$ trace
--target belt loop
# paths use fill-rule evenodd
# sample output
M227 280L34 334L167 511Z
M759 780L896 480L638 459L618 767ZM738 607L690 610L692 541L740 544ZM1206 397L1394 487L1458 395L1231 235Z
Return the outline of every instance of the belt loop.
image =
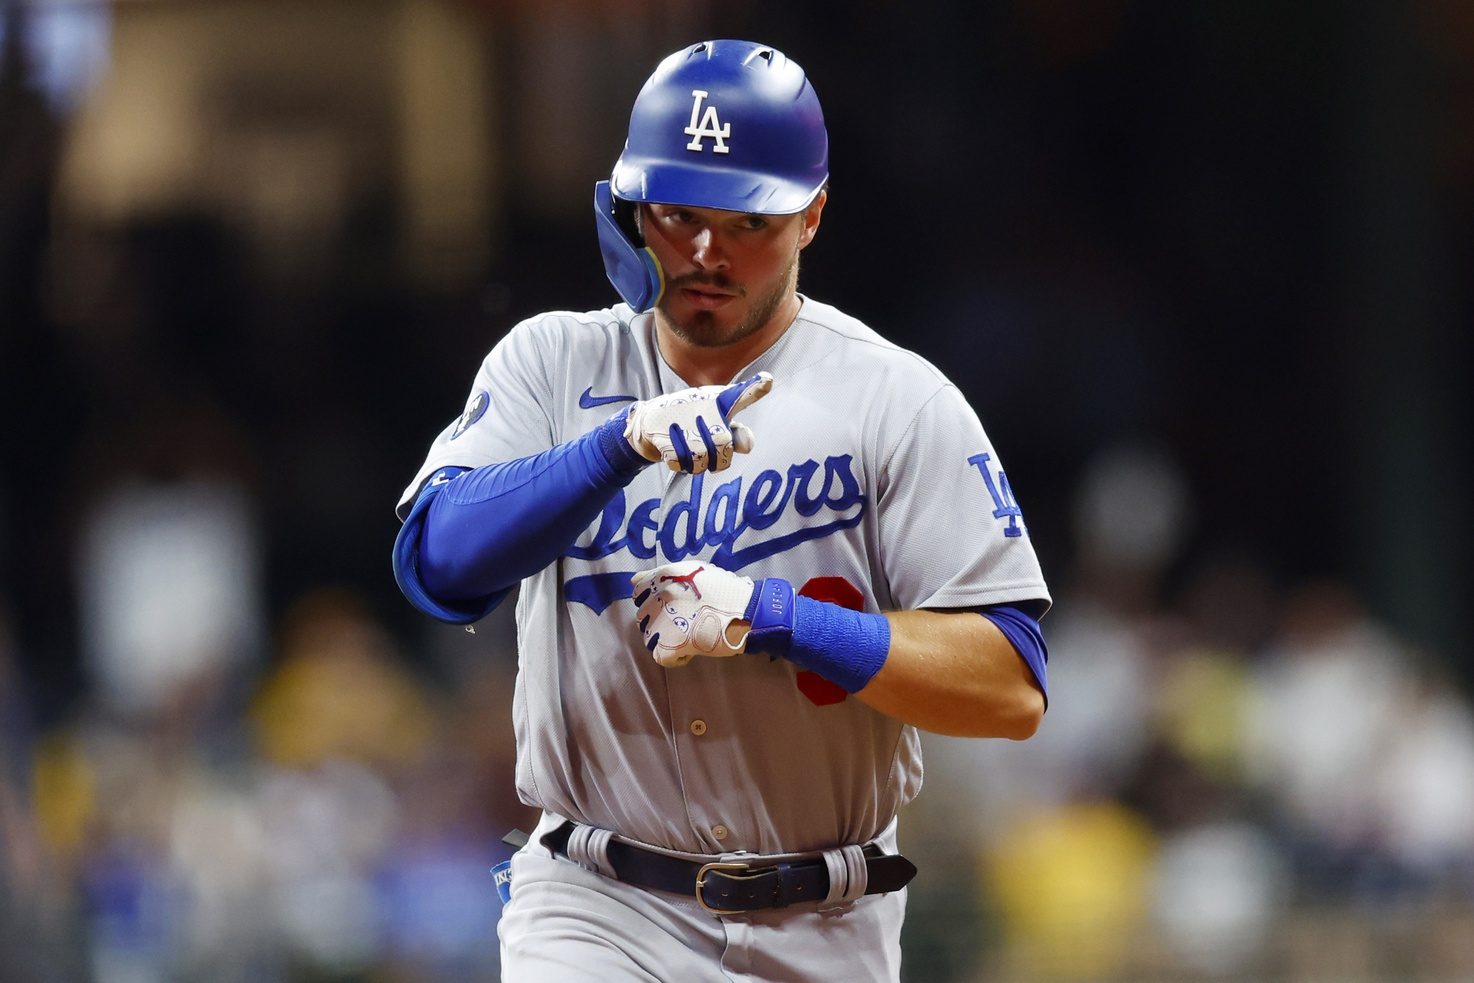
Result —
M818 908L822 911L847 905L864 895L868 884L868 873L862 845L849 845L841 848L825 851L822 856L827 868L829 877L829 892Z
M612 836L612 831L576 823L566 846L566 855L580 866L610 878L618 878L607 856L607 848Z

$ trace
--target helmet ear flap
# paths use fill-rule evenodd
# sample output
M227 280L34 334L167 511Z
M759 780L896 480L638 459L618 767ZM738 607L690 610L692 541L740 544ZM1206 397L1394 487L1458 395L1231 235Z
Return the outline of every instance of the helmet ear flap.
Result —
M663 271L653 252L645 246L636 221L634 203L615 198L607 180L595 184L594 207L598 238L607 276L619 294L636 313L642 313L658 303L665 286Z
M629 200L617 197L613 197L611 192L612 202L612 213L615 221L630 242L638 248L644 248L646 244L644 239L638 212L639 204Z

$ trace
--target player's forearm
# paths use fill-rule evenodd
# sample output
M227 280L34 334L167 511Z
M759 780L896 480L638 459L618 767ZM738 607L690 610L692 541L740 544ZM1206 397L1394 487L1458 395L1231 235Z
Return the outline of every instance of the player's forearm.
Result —
M876 710L928 731L953 736L1027 739L1037 730L1046 702L1028 665L996 625L973 611L911 611L886 614L891 630L891 644L884 663L856 697Z
M613 495L647 463L631 451L615 426L609 425L538 455L479 468L455 477L429 506L419 537L417 563L420 580L432 596L450 601L486 597L507 588L554 561L599 514Z
M701 561L684 561L641 572L632 579L637 622L648 650L666 668L679 668L697 656L730 656L743 652L788 660L823 677L882 713L926 730L956 736L1027 738L1036 730L1045 707L1047 652L1037 619L1023 605L1003 604L958 611L917 610L886 614L859 611L797 594L788 580L774 576L756 582Z

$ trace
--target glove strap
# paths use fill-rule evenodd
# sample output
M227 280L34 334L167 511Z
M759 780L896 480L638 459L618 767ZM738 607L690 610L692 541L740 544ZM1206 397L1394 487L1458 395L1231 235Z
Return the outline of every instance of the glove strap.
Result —
M787 655L793 638L795 611L795 592L791 583L781 578L772 577L759 580L749 601L744 617L752 626L747 638L746 651L767 654L774 658Z

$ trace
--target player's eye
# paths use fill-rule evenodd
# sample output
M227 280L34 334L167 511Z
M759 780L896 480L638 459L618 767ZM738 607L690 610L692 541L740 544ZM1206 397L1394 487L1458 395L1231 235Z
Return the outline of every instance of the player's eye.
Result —
M755 231L766 228L769 224L768 220L761 215L751 214L745 216L739 223L739 227L746 230Z

